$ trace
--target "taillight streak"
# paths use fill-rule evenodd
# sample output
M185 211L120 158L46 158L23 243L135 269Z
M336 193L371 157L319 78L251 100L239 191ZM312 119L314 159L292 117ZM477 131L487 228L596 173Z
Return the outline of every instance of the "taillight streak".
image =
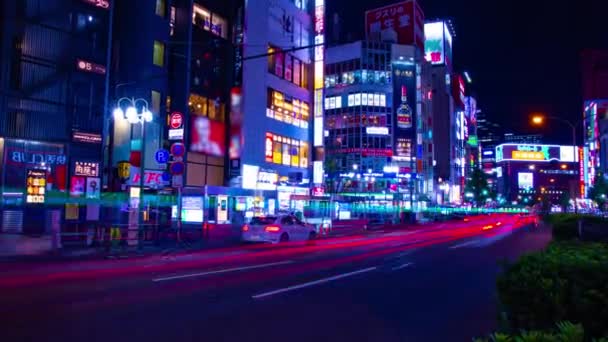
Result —
M280 227L276 226L267 226L263 229L267 232L278 232L280 231Z

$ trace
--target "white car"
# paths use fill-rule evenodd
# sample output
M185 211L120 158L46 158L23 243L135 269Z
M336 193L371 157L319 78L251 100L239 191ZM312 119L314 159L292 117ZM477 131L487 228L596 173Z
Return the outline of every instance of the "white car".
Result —
M242 240L248 242L266 242L275 243L293 241L306 241L316 239L316 231L314 227L301 221L293 215L278 215L276 216L253 217L250 222L242 227Z

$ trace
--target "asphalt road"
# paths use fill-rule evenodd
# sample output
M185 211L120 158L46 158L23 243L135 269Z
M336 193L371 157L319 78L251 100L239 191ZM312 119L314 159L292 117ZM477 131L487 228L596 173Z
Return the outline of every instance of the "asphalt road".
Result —
M551 234L545 229L531 227L513 217L495 216L424 227L414 231L381 232L319 240L312 245L290 243L285 246L251 245L163 257L153 256L138 259L3 265L5 270L0 273L0 330L3 341L470 341L473 336L483 335L495 329L497 313L495 280L501 269L500 262L506 259L513 260L523 253L540 249L548 243Z

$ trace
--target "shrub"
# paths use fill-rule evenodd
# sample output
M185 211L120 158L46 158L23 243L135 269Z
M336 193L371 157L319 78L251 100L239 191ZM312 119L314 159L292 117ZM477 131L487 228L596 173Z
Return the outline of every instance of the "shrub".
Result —
M584 330L582 325L569 322L561 322L557 324L557 330L549 331L541 331L537 330L527 331L522 331L517 335L512 335L501 333L492 334L488 339L474 339L475 342L544 342L584 342ZM598 340L593 340L593 342L608 342L608 339L603 338Z
M608 240L608 221L604 218L596 216L588 215L560 214L552 215L546 220L553 226L552 233L554 240L571 240L579 237L578 226L578 221L582 220L583 238L587 240L595 241Z
M608 245L595 243L572 242L554 242L544 251L524 256L516 263L508 267L497 283L499 298L505 310L510 327L516 329L548 329L557 321L565 321L580 322L591 336L599 336L608 335L608 264Z

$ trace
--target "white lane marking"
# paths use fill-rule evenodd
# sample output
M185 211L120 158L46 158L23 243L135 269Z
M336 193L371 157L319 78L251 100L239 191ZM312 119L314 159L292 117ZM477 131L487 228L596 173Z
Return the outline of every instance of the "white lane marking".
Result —
M412 250L405 251L400 253L395 256L396 258L400 258L411 254L417 251L417 249L410 249Z
M375 266L363 269L330 277L320 279L279 289L258 294L252 296L253 299L258 299L275 295L303 288L321 284L345 278L359 274L368 272L378 269Z
M290 260L285 261L262 264L249 266L237 267L225 269L204 272L174 276L165 277L152 279L153 282L157 282L171 280L186 278L204 276L231 272L247 270L269 267L290 264L294 262Z
M394 271L402 269L407 267L413 264L412 262L408 262L408 263L403 264L399 266L393 267L392 270Z
M454 245L448 248L451 249L455 249L470 246L474 246L478 244L480 242L476 240L471 240L473 241L469 241L455 245Z

